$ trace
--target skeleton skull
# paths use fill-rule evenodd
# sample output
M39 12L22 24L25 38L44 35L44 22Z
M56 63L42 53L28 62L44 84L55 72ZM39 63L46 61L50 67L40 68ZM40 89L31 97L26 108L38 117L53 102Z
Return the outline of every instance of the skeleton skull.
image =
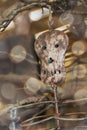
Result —
M57 86L61 84L65 79L65 75L66 75L64 63L65 57L64 55L68 45L68 39L67 35L60 31L56 30L52 30L47 32L46 32L40 35L36 41L35 44L35 50L41 62L41 80L46 84L49 86Z

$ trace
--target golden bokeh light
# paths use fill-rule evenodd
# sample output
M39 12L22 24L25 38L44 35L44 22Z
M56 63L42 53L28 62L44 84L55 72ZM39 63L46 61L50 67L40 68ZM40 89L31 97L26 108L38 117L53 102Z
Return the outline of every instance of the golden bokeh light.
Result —
M72 48L72 53L75 55L79 56L85 53L86 49L84 41L77 41L73 43Z
M81 79L79 78L84 78L87 72L86 66L82 64L78 65L76 65L73 69L73 77L77 78Z

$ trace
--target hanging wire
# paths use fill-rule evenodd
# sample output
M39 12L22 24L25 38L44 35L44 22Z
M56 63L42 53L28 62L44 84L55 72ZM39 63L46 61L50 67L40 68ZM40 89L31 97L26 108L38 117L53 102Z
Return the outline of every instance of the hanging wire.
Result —
M53 19L51 7L49 4L48 8L49 6L49 16L48 25L50 30L54 29L53 28L54 20Z

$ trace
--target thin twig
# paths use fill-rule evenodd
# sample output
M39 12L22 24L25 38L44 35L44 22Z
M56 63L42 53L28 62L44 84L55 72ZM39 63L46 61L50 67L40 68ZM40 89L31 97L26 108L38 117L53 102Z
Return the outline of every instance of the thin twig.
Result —
M32 118L35 117L48 110L52 107L53 107L52 103L51 105L49 105L43 109L39 112L35 114ZM26 119L28 120L24 120L26 121L21 123L21 124L24 123L25 123L29 122L29 119ZM28 128L29 130L31 126L28 126ZM30 122L31 123L32 123L32 119Z
M20 126L24 127L31 126L39 124L45 122L54 118L54 117L50 116L52 117L50 117L39 121L29 124L30 123L26 124Z
M47 103L51 104L49 103L55 104L55 102L57 106L58 105L58 101L42 101L44 102L40 102L36 103L37 102L29 104L28 105L18 106L18 104L14 106L20 109L21 108L27 107L31 107L36 105L45 104L49 104ZM87 98L83 98L83 99L76 100L72 100L64 101L63 104L71 103L83 101L87 100Z
M17 6L17 8L12 10L4 19L3 17L3 21L0 22L0 30L1 32L5 30L6 28L15 17L17 14L26 10L28 10L36 6L41 7L42 6L46 6L46 3L44 2L40 2L42 3L33 3L25 5L21 5L19 9Z
M57 118L58 117L54 117L54 119L62 121L82 121L87 119L87 117L79 118L65 118L61 117Z
M59 111L58 104L57 91L57 87L55 86L53 87L54 91L54 95L55 105L55 109L56 113L55 113L57 118L59 118ZM60 125L59 120L56 120L56 122L58 129L60 129Z
M44 118L54 116L53 113L52 115L48 115L36 116L27 120L22 122L21 124L23 125L28 122L33 120L36 119Z
M32 103L27 105L19 106L14 106L19 109L21 108L30 107L37 105L44 104L48 104L49 102L49 104L54 102L52 101L42 101L44 102Z
M66 113L64 114L65 116L76 115L86 115L87 113L85 112L74 112L70 113Z
M19 109L21 108L30 107L37 105L44 104L52 104L50 103L54 104L56 102L54 101L45 101L37 103L31 103L27 105L25 105L21 104L25 102L25 100L22 102L21 100L20 103L14 104L10 104L5 107L7 108L4 108L4 109L0 111L0 116L6 113L11 109L15 108L15 107ZM75 100L69 100L62 102L62 104L66 104L78 102L85 101L87 100L87 98L81 98L83 99ZM57 101L57 103L58 103L58 102Z
M63 102L63 104L72 103L78 102L87 101L87 98L81 98L83 99L72 100L68 100Z
M53 105L50 105L48 106L36 114L30 119L28 119L22 122L21 124L26 123L34 119L36 116L41 114L41 113L46 111L53 107Z
M51 117L38 121L33 123L23 124L24 125L21 124L22 127L25 127L39 124L47 121L53 119L64 121L82 121L87 119L87 117L81 118L66 118L58 117L60 118L52 116Z
M21 104L23 102L21 101L21 103L17 103L17 104L9 104L9 105L6 105L6 107L0 111L0 116L2 116L3 114L5 114L10 111L11 109L15 109L16 107L17 109L26 108L26 107L31 107L36 105L40 105L40 104L50 104L50 103L53 103L52 101L43 101L44 102L32 103L27 105L23 105ZM21 105L20 104L21 104ZM19 105L20 105L20 106Z

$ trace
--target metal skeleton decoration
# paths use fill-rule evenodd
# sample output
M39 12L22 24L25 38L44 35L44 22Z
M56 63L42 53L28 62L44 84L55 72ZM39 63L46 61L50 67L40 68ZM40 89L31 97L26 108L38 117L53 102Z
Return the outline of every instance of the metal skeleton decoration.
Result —
M38 56L41 63L41 80L49 87L51 86L54 90L55 107L56 113L57 118L59 115L58 107L57 92L57 87L64 82L66 74L65 69L64 63L65 57L65 53L69 42L68 39L67 35L62 32L63 31L53 30L49 30L49 31L44 33L39 36L35 42L35 50ZM60 128L59 126L59 122L57 119L57 124L58 128Z

